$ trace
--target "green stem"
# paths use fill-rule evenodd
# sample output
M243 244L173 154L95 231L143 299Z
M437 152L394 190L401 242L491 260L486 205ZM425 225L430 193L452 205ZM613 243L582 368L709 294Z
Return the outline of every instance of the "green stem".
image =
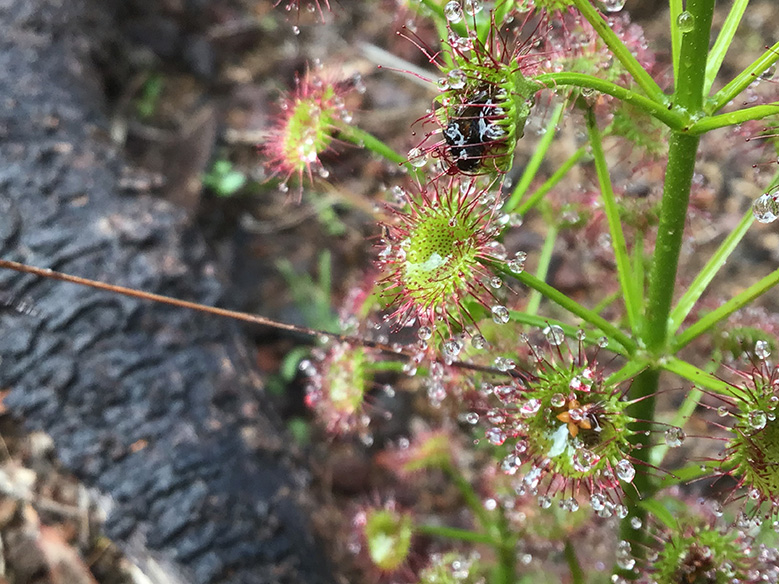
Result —
M678 18L683 10L683 5L682 0L669 0L670 14L670 22L672 53L672 59L674 79L678 78L679 72L679 68L678 66L682 34L678 26Z
M683 109L692 114L696 114L701 111L703 105L705 76L714 7L714 0L688 0L686 10L690 15L694 24L691 30L683 33L680 54L679 69L675 78L676 85L674 97L675 106Z
M574 5L579 9L583 16L587 19L604 42L646 94L656 103L668 105L669 99L662 90L624 44L612 30L600 14L592 5L589 0L573 0Z
M673 417L669 425L683 428L697 406L700 400L703 395L703 391L693 386L685 397L683 402ZM650 458L650 463L656 466L660 465L670 447L667 443L663 442L653 448L652 454Z
M531 288L540 292L547 298L561 306L574 315L579 317L586 322L599 329L608 337L619 343L629 353L633 353L636 348L636 343L622 331L599 315L581 305L553 287L526 272L516 273L511 272L507 267L495 264L492 268L523 283Z
M667 346L668 322L673 296L699 138L672 131L656 243L649 274L649 287L645 321L640 334L648 353L655 358L662 357ZM695 28L683 35L680 51L679 73L676 78L675 107L692 114L701 111L703 100L703 86L713 6L713 0L688 0L687 9L694 18ZM656 365L638 374L630 388L630 397L636 400L630 407L631 415L641 420L653 420L660 372ZM621 521L620 537L641 543L646 536L632 529L629 517L636 517L645 524L646 510L631 502L629 516ZM633 451L636 460L647 465L652 455L648 436L641 432L634 437L637 446L642 448ZM633 481L640 496L646 498L653 490L653 481L648 472L639 472Z
M734 99L760 75L779 59L779 41L765 51L762 55L718 92L708 101L706 109L707 113L712 114L716 112Z
M504 512L501 509L500 518L497 526L501 544L496 550L498 557L498 562L492 580L496 584L516 584L516 548L517 538L510 526Z
M686 131L692 135L701 135L715 129L736 125L749 121L762 119L769 116L779 114L779 102L772 102L772 103L760 105L733 112L712 116L708 116L703 118L689 127Z
M649 289L645 324L642 334L648 350L656 355L662 352L667 342L668 321L674 292L678 264L699 138L673 133L671 137L656 245L649 276Z
M585 575L578 560L576 552L571 542L570 538L567 538L565 543L564 554L570 570L572 584L585 584Z
M518 311L510 311L510 318L512 322L517 322L541 329L551 325L559 326L563 331L567 338L577 338L577 334L581 329L563 322L555 319L533 315ZM627 356L625 349L613 340L609 340L608 344L602 348L616 354ZM588 332L583 340L586 345L600 345L602 337L602 335L594 335Z
M494 522L484 507L481 499L472 486L464 477L460 471L453 464L444 464L442 467L443 470L456 486L466 503L473 513L482 529L490 534L494 527Z
M705 290L744 236L754 220L753 211L749 209L735 230L729 234L699 273L679 300L670 315L669 334L675 334L681 324L688 315Z
M712 392L727 395L733 395L733 387L727 383L715 377L709 373L687 362L675 357L671 357L663 361L662 368L690 381L695 384Z
M647 368L648 364L646 361L634 358L621 368L612 374L607 378L605 383L608 385L615 385L632 378L636 376Z
M727 318L736 311L742 308L779 283L779 269L766 276L719 307L700 319L678 336L673 343L674 352L678 351L700 335L706 332L719 322Z
M532 209L550 190L554 188L577 163L586 155L587 151L586 147L582 146L572 155L526 200L515 210L521 215L526 214L528 210Z
M424 174L420 169L410 164L407 157L394 151L393 149L371 134L364 130L356 126L338 122L336 126L339 132L339 138L352 143L359 147L367 149L391 162L396 163L402 166L415 178L419 181L424 181Z
M587 126L601 192L605 213L607 217L612 244L614 251L620 285L631 330L638 330L642 300L641 292L634 287L635 281L632 276L634 272L630 260L620 218L619 209L613 189L603 148L594 112L590 108L586 115Z
M501 544L490 535L476 532L465 529L429 524L420 524L414 526L414 532L436 537L489 545L497 548Z
M681 130L688 124L689 118L681 112L669 110L667 104L667 95L662 102L658 102L630 89L625 88L613 83L587 74L566 72L541 74L532 80L552 89L562 86L571 86L589 88L614 97L637 107L662 122L672 130Z
M651 455L650 438L643 432L638 432L633 437L632 441L636 447L632 452L633 457L639 462L635 465L638 471L632 483L639 494L628 500L629 513L620 523L620 538L624 540L643 542L642 533L636 533L630 522L630 518L637 517L642 523L646 522L646 511L638 505L638 500L647 496L653 489L652 481L649 470L644 468L642 463L647 463ZM636 376L630 388L630 395L644 398L628 406L628 412L634 417L641 420L650 420L654 419L655 403L655 395L657 391L660 370L654 369L646 369Z
M728 49L731 45L737 29L750 0L735 0L718 36L709 54L706 70L706 78L704 88L704 96L709 94L713 83L719 71Z
M536 146L532 155L525 168L521 177L507 202L503 205L503 211L507 213L513 212L526 192L536 175L547 153L556 133L556 128L560 121L565 107L565 100L556 106L551 115L544 134Z
M536 272L536 276L540 281L545 281L547 276L553 253L555 244L559 230L555 223L548 222L548 228L545 241L538 258L538 266ZM530 315L536 315L540 306L542 295L538 290L533 290L526 306L525 312Z

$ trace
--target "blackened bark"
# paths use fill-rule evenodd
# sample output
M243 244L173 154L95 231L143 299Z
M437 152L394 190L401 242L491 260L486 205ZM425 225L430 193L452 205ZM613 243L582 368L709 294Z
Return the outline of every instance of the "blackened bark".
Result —
M154 581L210 583L322 583L331 581L323 556L309 533L306 474L290 452L277 420L269 412L246 349L248 343L232 323L199 314L9 272L1 272L0 292L34 300L37 315L4 310L0 316L0 387L11 390L4 403L31 428L44 430L53 437L61 462L100 494L110 510L105 530L137 560ZM0 0L0 254L5 258L150 291L218 305L225 290L203 240L184 214L165 202L147 197L123 197L116 191L123 161L110 144L99 84L88 62L92 36L112 24L104 13L104 0Z

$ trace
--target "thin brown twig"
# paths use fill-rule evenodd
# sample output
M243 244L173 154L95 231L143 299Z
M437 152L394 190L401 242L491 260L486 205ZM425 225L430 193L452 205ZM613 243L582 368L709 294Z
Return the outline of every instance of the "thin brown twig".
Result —
M206 313L314 337L324 336L337 341L371 348L405 358L413 358L411 350L355 336L329 332L290 324L253 314L211 306L135 289L71 275L49 269L40 268L17 262L0 259L0 269L8 269L41 277L75 284L139 299L151 301ZM508 374L493 368L455 360L452 365L460 368L501 375ZM510 376L522 376L517 373L508 372Z

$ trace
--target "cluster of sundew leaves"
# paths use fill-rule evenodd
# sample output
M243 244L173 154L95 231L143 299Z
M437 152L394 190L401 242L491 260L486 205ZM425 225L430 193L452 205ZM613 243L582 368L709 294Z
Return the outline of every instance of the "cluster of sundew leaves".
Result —
M775 584L779 579L779 550L764 544L756 545L752 525L733 526L698 512L692 513L687 501L666 499L665 503L671 503L671 507L680 506L678 514L668 514L673 523L667 525L653 519L648 527L651 537L646 552L637 560L632 557L630 544L623 540L618 546L618 560L623 568L634 573L639 584L676 584L681 583L700 584ZM616 584L628 582L623 578L615 578Z
M768 342L760 340L755 343L755 356L758 360L752 371L740 373L746 382L734 386L730 405L736 421L732 429L733 437L729 442L722 465L733 468L726 472L735 477L746 492L746 500L751 509L750 514L757 517L762 513L766 516L777 515L779 502L779 424L776 413L779 402L779 371L767 362L770 352ZM730 412L726 406L721 406L719 414L726 417ZM768 509L763 509L764 503L768 503ZM731 498L736 496L736 490Z
M366 348L346 343L335 343L328 347L319 349L313 352L311 360L305 360L300 363L300 369L307 378L305 403L315 411L330 433L365 433L371 419L365 411L365 399L373 383L373 373L370 365L374 362L376 355L368 355Z
M488 189L478 189L472 179L453 178L422 186L418 193L403 192L407 209L394 211L394 222L386 224L382 250L378 257L386 275L380 283L384 290L384 299L388 305L397 307L388 318L400 325L415 323L423 328L419 339L428 340L440 322L452 333L452 329L462 330L474 321L465 304L466 299L473 298L498 315L503 322L508 322L508 310L497 302L487 283L493 277L485 264L506 261L505 248L495 240L499 227L494 220L497 209L495 195Z
M541 357L539 348L534 348L538 365L534 372L523 372L522 380L507 384L486 385L481 388L496 398L500 405L485 408L484 419L489 426L485 433L488 441L495 446L508 445L512 450L504 456L501 466L504 473L515 475L524 464L529 466L526 473L517 475L517 493L539 494L539 504L543 507L550 507L554 494L562 493L561 506L573 512L579 508L579 498L586 492L595 511L603 517L612 515L621 504L621 481L631 483L636 472L630 459L633 418L626 413L627 402L623 400L624 389L604 383L603 371L596 362L587 360L581 340L575 356L565 344L563 330L554 325L546 330L551 349L549 357Z
M441 75L437 83L441 93L434 99L434 109L428 118L441 128L444 140L429 147L422 146L410 152L410 158L419 160L427 151L444 160L444 170L449 174L485 174L504 173L511 168L516 141L521 138L539 86L526 78L526 74L532 73L532 66L525 64L518 47L513 46L497 32L497 26L490 27L488 37L481 41L473 30L460 37L450 25L464 21L467 25L482 9L481 3L473 0L465 2L465 14L459 2L451 1L443 8L449 24L449 38L444 41L443 54L436 59L431 58L439 68ZM428 133L426 139L435 134Z

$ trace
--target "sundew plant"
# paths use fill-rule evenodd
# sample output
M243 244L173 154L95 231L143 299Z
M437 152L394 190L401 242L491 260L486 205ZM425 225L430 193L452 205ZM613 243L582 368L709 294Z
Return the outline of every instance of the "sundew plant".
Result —
M749 2L733 2L714 35L715 4L710 0L671 1L665 64L654 54L651 39L622 12L623 2L424 0L396 7L409 18L396 32L418 49L432 74L416 73L436 93L415 124L416 143L402 155L358 127L341 105L350 86L308 74L285 104L269 147L273 172L308 180L304 193L329 175L318 156L336 140L354 143L403 171L386 190L375 272L350 294L341 332L366 338L324 345L301 366L309 380L308 401L327 431L378 448L381 464L419 498L394 499L398 484L388 477L382 503L364 501L344 536L366 579L393 582L595 582L710 583L779 581L779 556L772 537L779 528L779 377L770 359L777 343L768 313L736 327L730 317L750 320L745 309L779 281L779 269L714 302L706 293L755 221L770 224L779 214L771 118L779 119L773 72L779 46L767 47L749 66L722 79L720 68ZM696 200L703 189L695 164L714 156L702 142L708 133L730 140L762 143L752 178L760 194L707 257L701 257L688 237L695 219L714 220ZM577 299L547 283L556 241L564 237L607 263L595 295ZM396 442L374 444L379 394L396 395L397 388L422 394L433 411ZM419 500L432 475L455 488L464 511L440 513ZM546 239L535 258L516 244L529 217L544 225ZM543 171L566 129L573 129L578 147L551 172ZM698 453L687 447L687 421L695 413L711 443ZM645 174L652 183L640 201L629 192L630 184ZM519 164L527 125L540 137ZM576 168L595 177L590 188L567 179ZM669 392L678 396L658 410Z
M341 329L319 332L316 349L299 363L314 424L333 442L352 442L369 452L380 481L371 492L343 504L343 523L328 534L339 554L351 557L350 581L401 583L606 583L707 584L779 582L779 368L779 319L773 312L779 264L755 274L728 269L749 254L748 239L760 233L775 243L779 214L779 101L777 9L768 1L673 0L648 32L631 20L622 0L387 0L372 7L398 16L376 56L404 50L369 74L395 84L400 75L426 85L427 106L411 111L402 149L363 122L382 112L371 110L371 84L345 73L325 55L303 67L280 102L267 140L257 148L269 188L291 205L315 204L321 192L339 193L339 176L331 166L344 152L368 153L382 179L358 206L373 219L365 245L373 256L335 307ZM309 37L300 30L331 26L349 16L349 3L281 1L271 14L297 43ZM705 169L741 174L742 192L724 194L737 202L721 210L714 204L717 188ZM774 36L754 41L759 19ZM394 434L380 430L404 411ZM779 261L774 249L759 266ZM568 254L567 276L556 258ZM715 225L714 237L698 237Z
M281 177L300 178L303 200L331 176L318 155L335 144L351 143L387 163L387 185L378 196L375 262L347 296L339 342L325 343L300 367L309 380L308 401L324 429L339 440L360 439L384 468L386 485L360 502L342 538L367 582L543 582L750 583L779 581L779 469L778 372L770 360L777 347L774 315L754 304L779 281L779 269L732 287L721 285L725 267L752 229L768 231L779 214L779 193L774 126L779 117L776 38L764 38L744 70L721 67L751 8L746 0L715 7L714 0L670 0L669 28L655 40L629 19L621 1L563 0L406 0L390 7L400 15L396 33L420 56L415 64L397 60L377 75L408 74L427 83L431 97L427 109L412 113L407 150L395 151L378 135L366 133L340 104L355 84L305 76L286 103L275 130L269 167ZM697 248L695 226L717 222L716 212L703 201L711 189L698 166L741 156L754 193L713 246ZM591 294L572 293L551 284L554 250L566 245L584 264L601 266ZM375 430L389 415L384 406L400 392L417 394L422 401L402 436L378 442ZM346 15L347 8L312 6L323 27ZM426 495L429 488L449 489L454 508L437 508ZM524 250L531 223L545 241ZM286 5L296 33L303 6Z

